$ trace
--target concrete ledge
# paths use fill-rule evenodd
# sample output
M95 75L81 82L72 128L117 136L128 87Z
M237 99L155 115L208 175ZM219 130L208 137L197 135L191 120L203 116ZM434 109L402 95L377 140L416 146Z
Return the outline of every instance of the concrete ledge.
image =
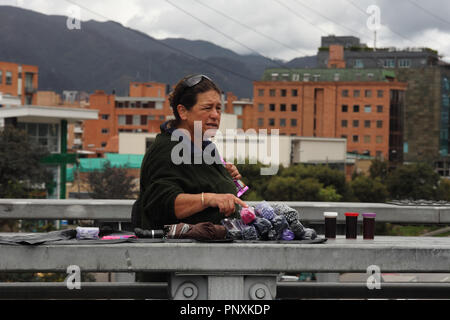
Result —
M382 273L395 272L417 272L448 273L450 269L450 238L418 237L390 237L378 236L373 240L347 239L339 235L336 240L329 240L323 244L284 244L259 242L239 243L202 243L198 242L186 243L175 242L157 243L85 244L62 244L30 246L0 245L0 256L5 258L0 260L0 270L14 272L32 271L37 272L66 271L69 265L79 266L82 272L136 272L140 271L161 272L175 272L193 274L261 274L285 272L366 272L368 267L372 265L378 266Z

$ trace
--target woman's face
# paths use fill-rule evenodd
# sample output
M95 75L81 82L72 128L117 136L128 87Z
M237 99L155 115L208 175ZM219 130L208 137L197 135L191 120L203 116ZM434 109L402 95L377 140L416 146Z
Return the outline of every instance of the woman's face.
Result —
M220 123L222 107L221 98L218 92L214 90L209 91L197 94L197 103L189 110L183 107L178 109L180 116L188 130L193 134L194 132L194 125L196 121L201 121L202 131L202 136L209 129L208 133L213 133L218 130ZM209 134L212 136L215 134Z

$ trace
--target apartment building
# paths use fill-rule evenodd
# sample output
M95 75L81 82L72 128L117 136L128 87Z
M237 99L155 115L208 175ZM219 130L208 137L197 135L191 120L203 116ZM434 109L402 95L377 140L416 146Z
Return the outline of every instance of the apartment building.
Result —
M85 121L84 126L84 134L83 149L101 153L106 151L113 152L118 152L118 146L117 141L119 132L135 132L139 133L154 132L159 132L159 128L161 124L173 115L168 99L168 86L162 83L148 82L143 83L131 82L129 89L129 96L117 96L114 94L108 94L100 90L95 91L95 93L90 95L90 108L99 110L99 120L93 120Z
M309 137L324 137L347 138L347 152L375 156L393 161L402 161L402 116L404 105L404 92L407 85L396 80L394 72L378 69L355 70L342 68L343 69L269 69L265 71L261 81L254 82L254 96L252 117L256 122L255 129L278 129L281 135Z
M319 68L332 67L335 54L335 45L340 46L342 55L343 67L347 69L362 70L366 68L376 68L395 71L397 81L408 83L405 95L403 118L403 148L404 162L424 161L434 165L437 171L443 176L450 176L450 159L449 150L450 146L449 133L450 128L449 124L450 92L449 86L450 76L450 65L440 60L439 56L437 51L429 48L411 48L401 49L393 47L387 48L370 48L360 42L358 37L347 37L328 36L322 38L321 45L317 54L317 64Z
M0 92L3 98L16 97L21 100L21 105L29 105L36 104L36 94L38 87L38 68L37 66L21 64L9 62L0 62Z

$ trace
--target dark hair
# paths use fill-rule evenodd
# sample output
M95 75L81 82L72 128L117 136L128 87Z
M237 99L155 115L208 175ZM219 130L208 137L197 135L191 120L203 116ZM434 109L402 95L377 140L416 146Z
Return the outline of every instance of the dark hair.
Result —
M173 91L170 93L169 98L170 106L172 107L173 113L176 119L174 123L178 123L181 119L178 112L177 107L180 104L184 106L189 111L197 102L197 95L211 90L215 90L220 96L221 91L213 81L207 77L202 75L188 75L179 81L176 85ZM186 82L196 76L202 77L199 83L189 86Z

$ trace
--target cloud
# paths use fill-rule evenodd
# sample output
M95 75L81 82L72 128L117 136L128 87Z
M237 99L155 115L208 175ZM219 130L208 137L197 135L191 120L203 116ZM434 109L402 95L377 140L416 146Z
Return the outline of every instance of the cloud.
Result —
M258 52L265 56L288 60L301 56L315 54L320 44L320 38L329 34L358 36L362 42L372 46L373 42L373 32L366 27L368 16L366 12L367 7L374 4L380 7L382 28L377 32L377 46L396 47L430 47L437 50L446 57L450 57L450 20L444 13L450 12L450 2L445 0L424 1L412 0L401 1L379 0L266 0L251 1L231 0L181 0L168 0L182 9L180 10L164 0L129 0L125 1L75 0L56 1L32 0L0 0L0 4L15 5L47 14L67 15L68 6L78 3L82 9L82 21L93 19L103 21L107 18L143 32L158 39L173 37L208 41L241 54L248 54ZM211 6L222 15L206 7Z

